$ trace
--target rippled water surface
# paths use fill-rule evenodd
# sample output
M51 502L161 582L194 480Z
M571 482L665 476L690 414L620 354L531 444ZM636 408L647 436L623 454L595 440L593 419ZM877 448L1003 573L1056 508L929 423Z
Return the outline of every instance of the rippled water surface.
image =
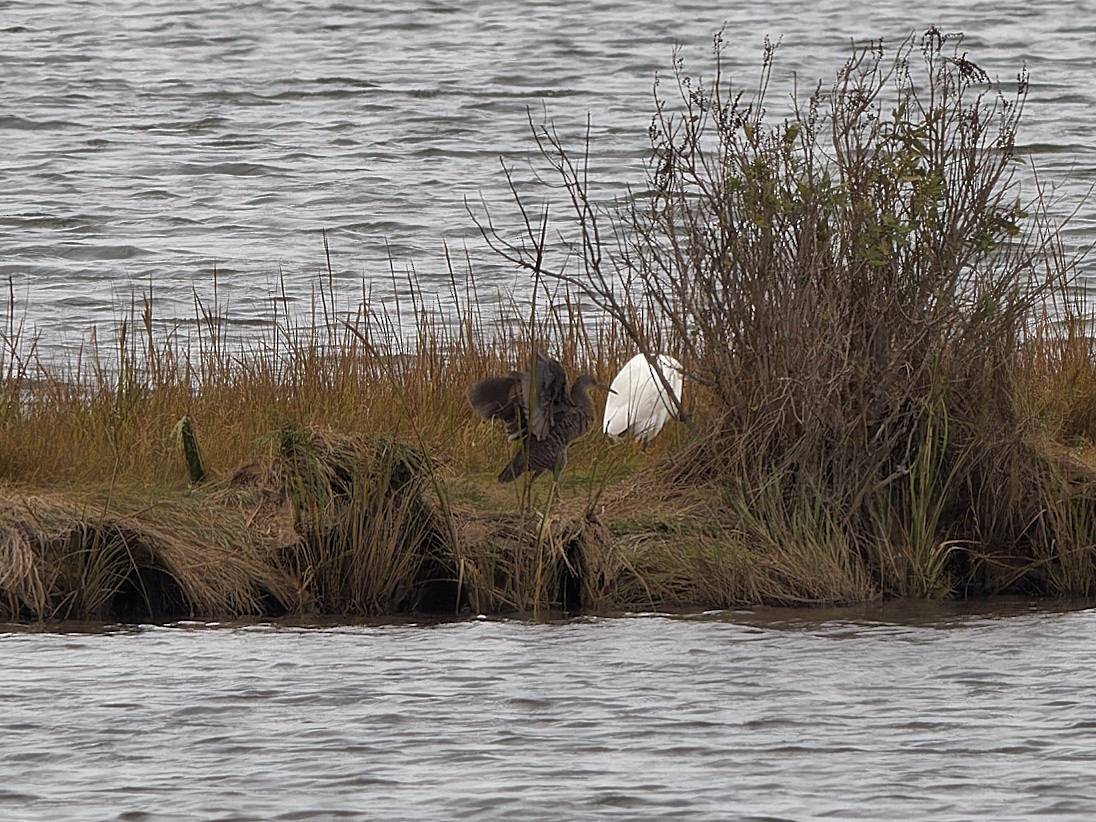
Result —
M691 65L703 72L713 31L726 23L730 75L752 86L763 36L783 39L777 77L830 80L855 40L884 37L893 42L933 25L967 34L970 54L995 77L1008 81L1026 63L1034 81L1022 140L1042 168L1045 180L1071 208L1094 180L1092 56L1096 51L1096 16L1089 0L1009 0L912 4L890 0L861 4L772 0L720 4L657 0L638 2L412 2L390 5L325 2L47 2L7 4L0 10L0 142L0 275L11 277L21 316L45 333L43 352L82 341L92 323L111 326L134 290L152 290L163 325L187 327L195 313L193 294L213 305L213 267L219 269L217 312L254 334L270 316L279 278L302 311L325 265L321 229L328 231L337 288L351 313L362 299L391 300L389 257L399 273L413 264L427 291L446 292L443 244L469 252L484 299L512 287L516 275L488 253L466 211L465 198L487 203L504 226L515 221L498 160L522 167L530 146L528 115L551 117L572 140L591 114L593 170L606 195L643 182L654 73L669 69L673 44L680 42ZM1083 208L1075 224L1079 244L1092 234L1091 208Z
M1091 680L1096 664L1096 610L1046 611L1014 605L980 613L945 607L824 612L758 612L683 618L648 616L544 624L480 621L434 626L395 625L328 628L175 626L90 633L12 633L0 635L4 672L0 712L0 818L24 820L581 819L1091 819L1096 812L1096 735Z

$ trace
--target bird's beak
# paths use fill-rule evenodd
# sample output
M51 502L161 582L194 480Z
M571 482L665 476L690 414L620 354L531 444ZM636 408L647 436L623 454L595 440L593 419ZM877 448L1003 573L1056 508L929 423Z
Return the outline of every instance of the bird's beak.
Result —
M602 389L611 394L616 394L616 391L610 387L604 384L598 383L597 386Z

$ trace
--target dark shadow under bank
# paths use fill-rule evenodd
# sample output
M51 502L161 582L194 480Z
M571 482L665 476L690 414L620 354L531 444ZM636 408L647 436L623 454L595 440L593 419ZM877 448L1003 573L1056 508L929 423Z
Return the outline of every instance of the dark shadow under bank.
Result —
M562 593L560 601L525 611L505 609L486 615L471 609L467 596L453 580L426 580L410 608L398 612L367 617L351 614L292 614L273 598L266 599L260 612L247 619L225 615L226 622L194 623L222 627L275 623L283 627L319 629L342 626L415 625L426 626L480 619L496 619L545 622L581 620L587 618L630 618L661 617L744 624L766 629L808 630L822 623L839 622L866 626L888 624L945 628L965 624L973 618L1005 618L1030 613L1057 613L1096 608L1096 602L1088 598L1064 599L1003 594L936 600L897 598L855 604L745 605L735 608L704 609L700 606L645 610L626 609L617 611L583 603L584 580L566 566L553 586ZM158 624L176 624L193 618L184 594L168 575L154 571L137 585L129 583L115 596L102 622L91 626ZM65 629L63 621L54 627Z

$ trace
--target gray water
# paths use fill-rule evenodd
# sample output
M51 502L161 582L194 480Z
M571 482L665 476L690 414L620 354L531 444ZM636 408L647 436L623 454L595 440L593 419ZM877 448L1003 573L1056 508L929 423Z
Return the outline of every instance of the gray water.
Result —
M266 625L150 627L91 633L12 633L0 635L4 674L0 698L0 820L605 819L1092 819L1096 813L1096 731L1091 682L1096 668L1096 610L1056 611L1000 602L989 609L930 605L824 612L763 611L690 617L642 616L546 624L482 621L426 626L404 625L309 628Z
M0 6L0 277L11 278L20 320L43 334L40 351L57 353L85 341L90 327L113 328L134 293L152 292L161 329L192 326L196 298L243 336L260 334L278 303L282 281L291 306L305 314L326 266L320 231L328 231L339 306L352 315L362 302L391 302L412 266L428 294L448 292L444 246L454 251L462 274L466 251L484 300L528 290L526 279L489 253L466 209L467 199L482 216L482 201L505 230L518 224L499 160L529 179L529 116L554 120L568 144L576 146L589 114L593 173L605 198L643 184L654 75L668 73L675 43L695 72L709 72L711 35L725 24L728 73L741 87L754 85L763 37L781 39L776 83L830 81L855 42L882 37L892 44L931 25L966 33L970 56L994 77L1008 82L1026 64L1034 81L1021 140L1066 212L1075 207L1096 178L1093 65L1096 48L1096 7L1091 0L1007 0L929 3L750 0L730 4L668 1L410 2L389 6L343 2L204 2L49 0ZM1091 206L1083 206L1068 240L1086 246L1095 232Z
M1096 812L1096 724L1091 705L1096 611L1014 612L740 614L706 619L653 617L536 625L502 622L327 628L170 626L87 633L13 632L0 636L0 820L528 819L641 818L694 819L1090 819ZM830 80L855 40L898 40L931 24L966 33L970 57L1004 81L1026 64L1033 82L1020 140L1066 212L1082 204L1066 240L1081 248L1096 234L1093 208L1081 199L1096 178L1095 4L1086 0L905 3L788 2L410 2L393 9L339 2L47 2L0 5L0 276L11 278L19 317L43 333L42 353L71 351L93 326L112 327L133 293L152 289L162 327L191 328L195 295L215 310L242 336L262 333L283 280L289 301L304 311L325 268L321 229L330 237L335 286L350 313L363 298L392 301L389 267L414 268L427 290L445 291L444 245L470 257L484 301L528 285L487 251L465 207L484 201L505 227L516 224L499 158L523 173L532 147L527 117L552 119L574 141L590 116L592 168L606 197L643 183L654 75L668 72L674 43L703 72L713 31L726 24L728 71L752 85L763 36L781 38L777 79Z

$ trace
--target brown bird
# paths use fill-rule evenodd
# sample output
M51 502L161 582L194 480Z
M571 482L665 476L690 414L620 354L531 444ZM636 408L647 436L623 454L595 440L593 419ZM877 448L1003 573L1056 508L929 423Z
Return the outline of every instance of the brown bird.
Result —
M596 413L590 390L596 387L608 389L591 376L583 374L568 387L566 374L560 362L538 353L535 360L525 372L511 371L508 375L489 377L472 385L468 392L468 398L473 409L486 419L504 421L509 440L518 442L517 448L511 460L498 476L500 483L511 482L527 471L535 478L548 469L557 481L564 468L569 444L592 430Z

